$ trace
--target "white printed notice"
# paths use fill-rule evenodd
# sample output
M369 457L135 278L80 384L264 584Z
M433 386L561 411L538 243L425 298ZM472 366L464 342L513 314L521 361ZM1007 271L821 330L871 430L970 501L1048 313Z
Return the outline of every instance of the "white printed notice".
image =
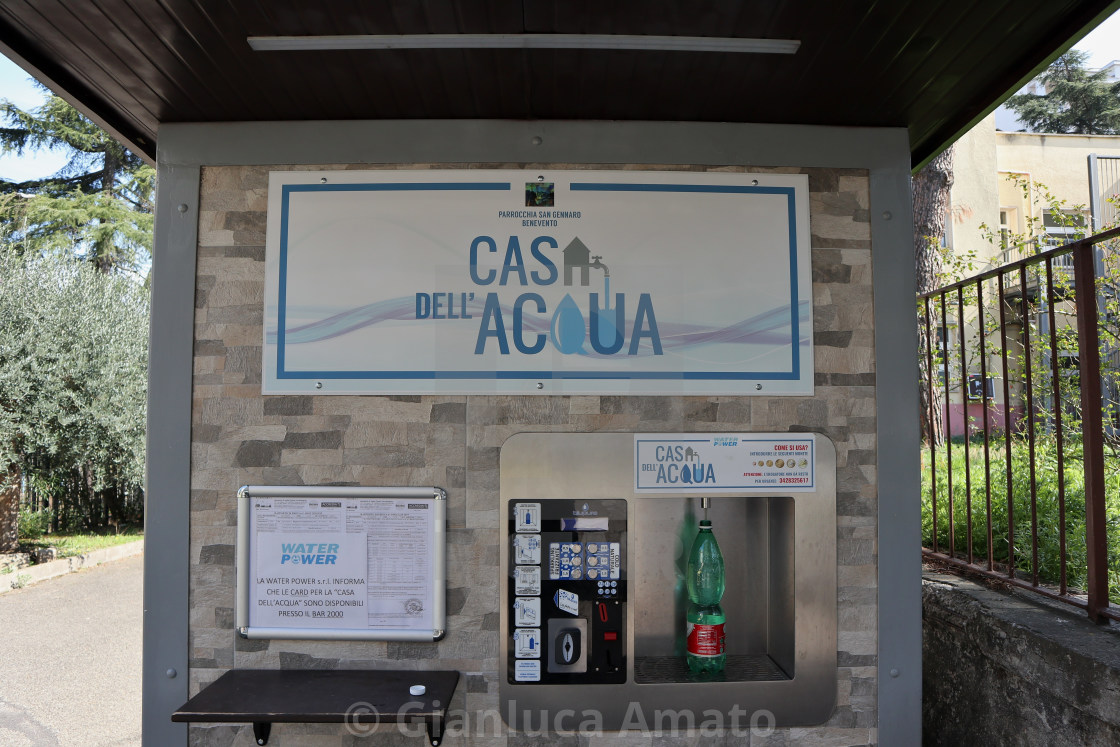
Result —
M249 627L337 628L351 630L392 629L432 630L434 621L433 550L436 538L433 501L413 498L347 498L331 499L251 497L250 501L252 547L250 572Z
M780 491L810 491L816 489L814 441L811 435L777 434L639 434L635 436L635 493L712 493L751 490Z
M365 535L347 537L344 543L337 534L307 533L262 533L257 536L256 550L255 595L251 620L256 626L281 627L297 621L301 627L336 627L357 628L367 626L367 559Z

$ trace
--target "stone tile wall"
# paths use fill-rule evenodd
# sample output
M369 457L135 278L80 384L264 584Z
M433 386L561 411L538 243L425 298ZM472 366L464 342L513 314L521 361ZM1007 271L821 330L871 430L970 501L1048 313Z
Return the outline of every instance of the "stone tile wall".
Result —
M499 449L507 437L522 431L811 431L826 434L836 444L838 471L838 640L837 707L827 725L752 735L751 745L851 745L876 743L876 536L877 486L871 255L868 178L864 170L750 169L809 175L814 309L816 390L815 397L399 396L264 396L260 395L267 183L269 167L219 167L202 171L196 301L191 482L190 695L230 668L453 668L462 672L445 745L742 745L747 740L731 734L508 735L497 714ZM447 636L440 643L245 641L234 632L236 490L245 484L438 485L448 491ZM337 725L278 725L269 744L328 745L373 744ZM193 745L253 745L248 726L192 726ZM419 745L427 742L384 725L375 738L377 744ZM542 164L473 164L474 168L538 168ZM683 170L678 166L642 166L652 170ZM549 168L581 168L566 164L548 164Z

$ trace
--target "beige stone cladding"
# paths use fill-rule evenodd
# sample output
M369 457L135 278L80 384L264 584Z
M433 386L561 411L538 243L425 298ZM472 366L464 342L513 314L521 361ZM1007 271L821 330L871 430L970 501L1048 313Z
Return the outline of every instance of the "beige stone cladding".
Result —
M827 435L837 446L838 634L837 705L829 722L817 727L757 731L748 742L760 745L848 745L876 743L876 564L877 462L869 182L863 170L777 168L748 170L809 174L816 386L812 397L512 396L261 396L263 293L268 172L291 167L204 167L201 184L195 322L190 525L190 695L230 668L441 668L461 671L445 745L688 745L745 744L748 740L730 733L537 735L508 733L498 717L498 459L503 441L520 431L811 431ZM448 491L447 636L439 643L242 640L234 631L236 491L243 484L436 485ZM343 745L368 743L342 726L282 724L273 728L276 744ZM189 731L194 745L253 745L249 726L195 725ZM383 725L371 744L425 745L424 738ZM391 168L539 168L544 164L488 163ZM641 166L648 170L745 171L749 169ZM550 163L549 168L593 168Z

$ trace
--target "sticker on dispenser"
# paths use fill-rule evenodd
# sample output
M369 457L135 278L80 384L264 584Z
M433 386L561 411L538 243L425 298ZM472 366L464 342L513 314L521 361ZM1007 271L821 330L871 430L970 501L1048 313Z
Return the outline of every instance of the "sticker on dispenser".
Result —
M514 575L515 595L520 596L532 596L541 594L541 569L536 566L519 566L514 569Z
M610 543L609 550L609 565L610 579L619 579L621 576L621 547L620 543Z
M513 637L515 657L521 659L539 659L541 654L541 632L539 628L522 628L514 631Z
M557 608L572 615L578 615L579 601L578 595L572 592L561 589L555 593L553 600Z
M534 627L540 625L540 599L536 597L526 597L524 598L517 598L513 605L515 625L519 627Z
M518 682L535 682L540 681L541 671L540 661L516 661L514 669L514 679Z
M541 503L516 503L514 506L515 524L517 532L540 532Z
M635 493L675 492L717 494L723 492L750 490L812 491L816 489L814 442L812 437L787 434L636 434L635 439Z
M594 578L584 567L583 550L583 544L576 542L565 542L563 543L550 543L549 548L549 579L554 580L581 580L586 573L588 578Z
M536 565L540 563L541 559L541 548L542 544L540 535L517 535L513 537L514 547L515 564L531 564Z

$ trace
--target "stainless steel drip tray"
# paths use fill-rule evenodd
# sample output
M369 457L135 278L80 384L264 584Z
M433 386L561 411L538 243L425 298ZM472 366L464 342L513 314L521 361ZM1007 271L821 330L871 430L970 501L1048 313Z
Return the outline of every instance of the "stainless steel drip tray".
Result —
M740 682L763 681L786 681L791 679L774 661L771 657L764 654L740 654L727 656L724 671L717 674L695 674L688 669L687 662L684 656L636 656L634 670L634 681L639 684L659 684L701 682Z

